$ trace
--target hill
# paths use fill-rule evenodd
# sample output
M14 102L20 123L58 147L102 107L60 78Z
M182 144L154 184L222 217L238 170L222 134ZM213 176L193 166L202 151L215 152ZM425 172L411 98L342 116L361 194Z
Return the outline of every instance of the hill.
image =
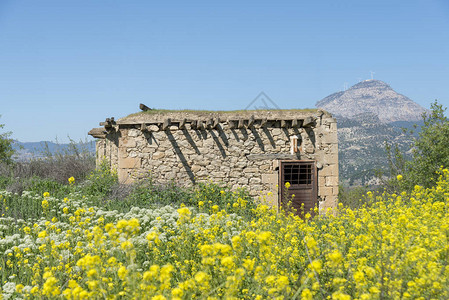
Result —
M83 152L84 151L95 154L95 141L91 141L74 143L60 143L48 141L30 142L24 142L14 141L13 148L16 152L14 159L17 160L26 160L34 158L39 158L44 157L50 154L55 155L53 154L75 151Z
M413 129L415 124L422 125L422 114L428 111L407 97L396 92L385 82L378 80L366 80L355 85L347 90L334 93L317 102L316 106L330 112L337 118L338 128L340 182L346 185L373 185L377 183L375 175L377 169L385 169L388 164L385 148L385 143L396 144L404 152L410 151L410 145L414 136L409 134L405 134L402 128Z
M428 111L407 97L394 91L387 83L379 80L367 80L358 83L347 90L334 93L317 102L316 107L321 108L331 113L337 117L353 118L361 114L372 114L377 116L382 123L388 123L402 121L409 122L420 121L423 112Z

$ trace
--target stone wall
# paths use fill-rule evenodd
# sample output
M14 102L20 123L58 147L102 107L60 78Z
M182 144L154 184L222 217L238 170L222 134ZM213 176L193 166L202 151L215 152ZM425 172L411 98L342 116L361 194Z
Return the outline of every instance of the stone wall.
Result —
M310 112L294 111L269 112L257 111L238 115L220 114L207 115L191 113L180 115L167 113L162 115L142 115L137 118L124 118L116 122L105 136L97 141L97 164L105 158L111 163L111 167L117 169L119 181L128 183L140 178L151 176L155 181L163 183L174 180L181 185L189 185L197 182L210 180L227 183L234 188L246 187L254 197L258 197L273 205L278 204L278 168L280 160L315 160L318 170L318 193L320 200L320 209L336 206L338 191L338 149L336 120L329 114L319 110ZM293 141L297 137L297 148L293 150Z

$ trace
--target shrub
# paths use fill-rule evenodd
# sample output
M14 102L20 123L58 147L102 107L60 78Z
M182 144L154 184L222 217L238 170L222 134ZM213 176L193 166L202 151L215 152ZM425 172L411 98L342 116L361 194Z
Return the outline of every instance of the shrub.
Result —
M444 166L449 166L449 120L444 114L446 109L436 101L431 106L431 112L422 114L424 123L421 127L421 130L417 138L415 138L411 146L412 159L407 160L405 154L400 152L395 145L387 145L387 149L389 164L389 179L386 183L386 187L390 190L412 190L414 185L418 184L427 187L435 186L440 168ZM398 179L399 174L401 179Z
M87 298L155 299L232 298L257 299L449 299L449 279L447 272L449 241L447 237L449 220L449 170L441 169L436 186L428 189L416 185L411 192L373 194L365 193L371 204L354 210L340 206L336 213L305 220L262 205L250 209L253 215L251 219L242 218L238 213L247 209L242 207L238 194L207 184L197 190L198 207L179 207L167 206L154 209L134 207L124 213L89 205L89 195L83 195L76 191L62 199L46 195L31 196L24 192L22 205L30 205L35 200L34 209L41 211L39 219L13 220L6 217L0 219L0 251L5 254L0 257L3 298ZM4 210L20 197L6 192L0 192L0 199ZM205 206L209 196L227 209L220 209L218 205Z
M9 138L11 134L11 132L0 133L0 161L5 163L7 164L11 164L12 162L12 157L14 153L14 151L12 147L13 141L13 140ZM4 129L4 124L0 124L0 129Z

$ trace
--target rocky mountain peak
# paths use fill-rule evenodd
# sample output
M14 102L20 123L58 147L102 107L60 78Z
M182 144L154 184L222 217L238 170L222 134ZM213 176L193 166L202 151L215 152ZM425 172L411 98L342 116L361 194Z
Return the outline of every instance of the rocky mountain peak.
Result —
M422 113L427 110L407 97L394 91L387 83L379 80L366 80L356 84L347 90L332 94L317 102L316 106L330 112L336 116L341 116L347 118L354 118L358 115L363 114L373 114L377 116L382 123L387 123L399 121L418 121L422 119Z

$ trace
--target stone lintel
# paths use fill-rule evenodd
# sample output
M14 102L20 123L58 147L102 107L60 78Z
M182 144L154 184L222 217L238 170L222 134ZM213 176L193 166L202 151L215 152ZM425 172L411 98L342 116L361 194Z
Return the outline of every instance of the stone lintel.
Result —
M274 160L278 159L293 160L299 160L300 158L300 154L294 155L282 153L267 153L265 154L250 154L246 155L247 159L251 161L262 160Z

